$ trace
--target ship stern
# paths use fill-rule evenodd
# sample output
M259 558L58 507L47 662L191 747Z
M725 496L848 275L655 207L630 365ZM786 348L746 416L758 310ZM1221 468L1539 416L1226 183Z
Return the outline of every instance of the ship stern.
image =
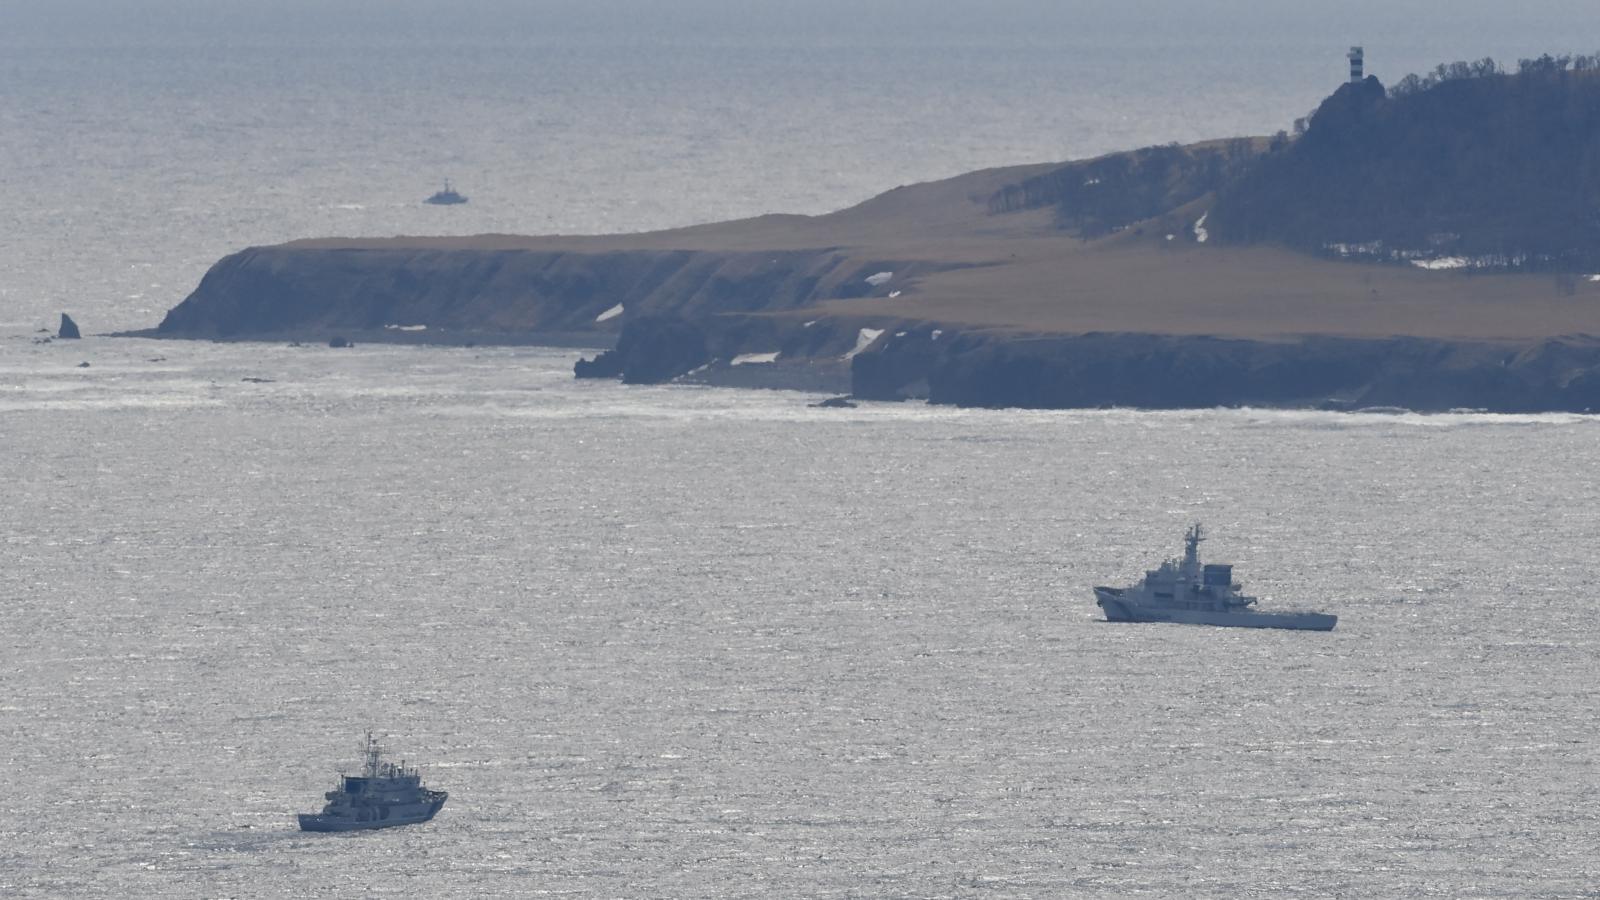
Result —
M325 816L320 814L297 814L300 830L310 832L326 832L342 830Z

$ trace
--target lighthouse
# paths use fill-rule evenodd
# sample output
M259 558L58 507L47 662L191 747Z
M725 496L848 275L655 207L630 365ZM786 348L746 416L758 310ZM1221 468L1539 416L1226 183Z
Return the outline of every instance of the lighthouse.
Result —
M1350 83L1360 83L1364 77L1364 55L1362 46L1352 46L1347 55L1350 66Z

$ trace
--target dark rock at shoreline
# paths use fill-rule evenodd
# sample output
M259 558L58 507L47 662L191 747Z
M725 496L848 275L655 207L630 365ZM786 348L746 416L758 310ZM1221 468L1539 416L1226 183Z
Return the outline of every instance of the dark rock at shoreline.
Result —
M624 374L625 360L615 348L597 354L593 359L581 358L574 364L574 373L576 378L619 378Z
M68 314L62 313L57 337L61 339L80 339L81 335L79 327Z
M711 362L705 330L697 323L671 316L644 316L631 320L625 325L615 348L602 353L592 360L579 360L574 367L576 377L583 378L621 377L624 383L641 384L665 382L694 370Z
M859 397L883 400L927 399L929 395L928 376L946 360L949 347L943 331L929 326L920 326L905 330L885 333L852 359L852 395ZM858 389L867 385L867 393Z

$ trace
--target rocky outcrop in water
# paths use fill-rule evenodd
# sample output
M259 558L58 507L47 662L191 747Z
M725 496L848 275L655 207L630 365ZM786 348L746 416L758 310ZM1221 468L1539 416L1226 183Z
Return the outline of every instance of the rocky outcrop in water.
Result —
M620 377L625 383L659 383L679 377L711 362L705 330L697 324L678 317L656 316L634 319L625 326L614 348L604 352L592 360L579 360L575 365L575 375L580 378Z

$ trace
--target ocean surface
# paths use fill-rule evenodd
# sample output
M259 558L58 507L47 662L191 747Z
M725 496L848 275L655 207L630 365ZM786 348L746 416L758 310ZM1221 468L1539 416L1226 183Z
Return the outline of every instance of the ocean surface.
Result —
M1600 540L1600 494L1591 475L1600 422L1590 417L1398 416L1246 411L1164 413L971 411L889 404L820 411L801 393L574 382L567 350L240 346L99 339L31 348L0 395L9 470L0 485L4 665L0 669L0 895L25 897L314 895L715 897L766 896L1591 896L1600 879L1594 548ZM1332 634L1102 623L1089 588L1129 581L1180 546L1191 520L1211 528L1206 559L1229 561L1266 608L1315 607L1341 616ZM431 825L341 837L296 832L292 813L314 809L371 728L452 798Z
M1597 417L1395 416L1231 410L1174 413L965 411L906 404L819 411L805 393L577 383L569 350L189 344L101 336L156 324L226 252L306 236L637 231L778 211L825 213L898 185L982 168L1291 127L1342 79L1350 43L1386 81L1444 60L1568 51L1593 22L1584 3L1456 4L1447 18L1418 3L1357 0L1311 12L1255 0L1195 6L1146 2L556 2L23 2L0 0L0 722L0 897L255 896L887 897L1600 896L1599 631ZM1090 587L1128 582L1169 554L1195 519L1263 605L1338 613L1336 632L1304 634L1100 623ZM317 808L370 729L452 798L430 825L350 835L301 835L292 815ZM420 204L447 177L472 201L461 208ZM90 338L40 343L65 310Z

